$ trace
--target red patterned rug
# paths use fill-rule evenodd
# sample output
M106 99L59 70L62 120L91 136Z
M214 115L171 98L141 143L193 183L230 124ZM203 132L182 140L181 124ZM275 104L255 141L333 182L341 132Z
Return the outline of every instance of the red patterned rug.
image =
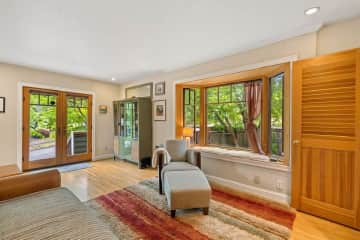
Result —
M177 216L173 219L169 216L169 212L167 206L165 196L158 193L158 179L150 179L133 186L101 196L87 203L91 208L95 209L99 217L108 224L116 235L121 239L152 239L156 240L169 239L183 240L198 239L264 239L268 240L285 239L289 239L295 215L294 211L288 210L261 202L250 200L215 190L213 190L209 213L208 216L203 215L201 210L183 210L177 211Z

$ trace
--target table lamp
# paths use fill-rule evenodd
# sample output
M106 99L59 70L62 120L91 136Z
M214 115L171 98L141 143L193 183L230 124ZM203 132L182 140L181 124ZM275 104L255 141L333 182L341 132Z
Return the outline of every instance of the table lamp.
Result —
M190 148L191 142L191 137L193 137L193 128L183 128L182 135L185 139L187 144L187 148Z

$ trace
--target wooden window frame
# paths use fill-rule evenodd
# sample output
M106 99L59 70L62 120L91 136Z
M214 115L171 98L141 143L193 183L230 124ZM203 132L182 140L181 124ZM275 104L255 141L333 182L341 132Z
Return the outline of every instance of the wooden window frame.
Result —
M282 72L270 77L267 79L269 85L268 90L268 96L267 94L268 105L271 109L272 105L271 100L272 95L271 82L272 78L274 78L282 74L283 74L282 93L283 98L282 101L282 107L283 111L282 116L282 132L283 136L282 143L283 154L285 154L285 138L284 140L285 132L285 110L284 112L285 106L285 91L286 93L285 86L285 74ZM269 124L268 134L269 138L268 136L269 151L271 151L271 141L270 137L272 133L271 122L271 111L269 108L268 116L269 114L268 126ZM284 155L271 155L279 159L282 159L280 158Z
M269 105L270 106L269 92L270 78L280 73L284 73L284 81L283 89L284 93L283 97L284 105L283 124L284 128L284 132L283 136L284 140L284 156L281 157L278 162L285 165L289 165L290 153L290 74L290 63L286 63L264 67L232 74L225 75L203 79L176 84L175 89L176 87L176 130L175 128L176 138L182 138L182 133L184 113L183 104L183 88L200 88L200 137L199 146L208 146L206 142L207 137L206 100L206 89L210 87L217 87L232 84L256 80L261 80L263 85L262 89L262 93L261 128L261 145L267 155L271 157L271 151L269 151L270 113ZM223 148L229 148L222 146L216 146ZM241 150L238 148L231 148Z

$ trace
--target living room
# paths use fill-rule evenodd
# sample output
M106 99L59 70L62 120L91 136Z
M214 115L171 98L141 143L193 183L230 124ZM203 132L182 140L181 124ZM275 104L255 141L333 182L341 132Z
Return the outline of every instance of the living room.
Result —
M0 153L0 239L260 239L360 239L360 217L360 151L359 105L360 101L360 3L354 0L344 4L339 0L292 3L280 0L273 2L258 1L249 3L230 1L221 2L141 1L110 1L106 4L99 1L39 1L16 1L0 2L0 24L4 34L0 40Z

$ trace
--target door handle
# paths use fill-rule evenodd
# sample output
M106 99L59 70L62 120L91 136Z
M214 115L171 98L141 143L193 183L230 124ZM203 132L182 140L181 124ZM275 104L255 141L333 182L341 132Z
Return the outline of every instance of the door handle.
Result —
M294 139L293 144L299 144L300 142L300 140L295 140Z

